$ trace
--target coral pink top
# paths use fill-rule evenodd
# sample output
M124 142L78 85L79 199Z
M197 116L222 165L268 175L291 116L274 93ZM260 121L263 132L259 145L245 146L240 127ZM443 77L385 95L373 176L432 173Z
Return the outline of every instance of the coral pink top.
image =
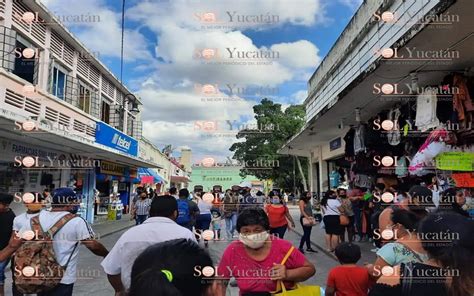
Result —
M276 237L272 237L272 242L271 249L267 257L260 261L255 260L250 258L245 251L244 246L240 241L235 241L228 246L224 252L218 268L218 277L227 278L235 277L240 291L240 295L251 292L271 292L275 290L277 281L271 281L271 269L274 263L279 264L292 246L290 242ZM285 265L287 269L292 269L302 267L305 261L305 257L296 247L287 260ZM286 288L290 288L295 284L291 282L285 282Z

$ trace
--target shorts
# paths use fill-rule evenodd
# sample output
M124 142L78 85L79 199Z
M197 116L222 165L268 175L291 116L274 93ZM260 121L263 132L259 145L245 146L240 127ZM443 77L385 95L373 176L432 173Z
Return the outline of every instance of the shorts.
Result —
M6 267L8 264L10 260L8 258L8 260L0 262L0 285L4 285L5 279L5 271Z
M338 235L342 235L343 233L343 228L340 224L340 220L339 215L328 215L323 217L323 219L325 227L326 234Z

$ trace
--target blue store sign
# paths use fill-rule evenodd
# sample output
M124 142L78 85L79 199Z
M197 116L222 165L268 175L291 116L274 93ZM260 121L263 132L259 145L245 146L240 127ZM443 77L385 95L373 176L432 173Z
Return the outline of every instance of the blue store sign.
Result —
M116 149L134 156L138 156L138 141L127 135L113 128L106 124L101 122L97 122L96 133L96 142L112 148Z

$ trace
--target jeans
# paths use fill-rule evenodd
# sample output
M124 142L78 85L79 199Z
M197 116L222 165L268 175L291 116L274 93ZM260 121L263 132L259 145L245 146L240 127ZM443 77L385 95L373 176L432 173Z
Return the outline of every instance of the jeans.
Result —
M355 231L361 238L362 236L362 222L361 209L357 206L353 206L354 217Z
M137 215L136 218L136 225L139 225L143 223L148 217L148 215Z
M74 284L59 284L53 289L49 291L41 293L38 293L37 296L72 296L73 294L73 288Z
M270 228L270 234L276 234L279 238L283 239L285 233L287 229L287 225L285 225L283 226L274 228Z
M307 249L310 249L311 247L311 243L310 239L312 228L312 226L305 226L303 223L303 217L300 217L300 223L303 229L303 235L301 238L299 248L302 249L304 244L306 243Z
M227 237L230 241L232 239L235 229L236 231L237 217L237 213L233 211L231 217L225 218L226 229Z
M4 285L5 277L5 271L7 264L8 266L9 260L8 258L7 260L3 261L0 262L0 285Z

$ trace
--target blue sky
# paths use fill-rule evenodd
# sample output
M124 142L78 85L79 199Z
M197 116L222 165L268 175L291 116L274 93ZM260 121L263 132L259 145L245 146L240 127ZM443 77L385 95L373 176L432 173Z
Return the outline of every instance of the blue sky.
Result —
M252 120L252 107L262 96L253 94L239 94L231 96L226 85L234 85L242 89L253 91L258 88L265 90L279 90L271 98L285 106L301 102L306 98L307 81L340 34L360 4L361 0L241 0L237 1L187 0L127 0L126 21L124 83L141 97L144 104L142 115L144 123L144 135L159 147L170 144L176 147L192 147L195 162L205 157L224 158L231 155L227 148L236 140L223 124L228 120L246 123ZM99 15L101 21L97 23L65 23L89 49L99 53L101 59L118 78L120 71L120 32L121 0L41 0L57 15ZM233 49L249 53L260 51L278 53L278 58L269 59L258 59L263 65L248 65L251 60L244 58L233 59L228 52ZM210 139L208 133L195 129L196 121L213 121L218 123L218 129ZM276 16L278 21L270 25L254 20L261 14ZM203 59L201 55L203 49L213 49L217 56L209 60ZM202 91L211 84L217 91L211 95L213 101ZM200 21L199 17L216 18L208 22ZM237 15L247 19L241 22L236 22ZM233 14L234 21L230 22L229 14Z

